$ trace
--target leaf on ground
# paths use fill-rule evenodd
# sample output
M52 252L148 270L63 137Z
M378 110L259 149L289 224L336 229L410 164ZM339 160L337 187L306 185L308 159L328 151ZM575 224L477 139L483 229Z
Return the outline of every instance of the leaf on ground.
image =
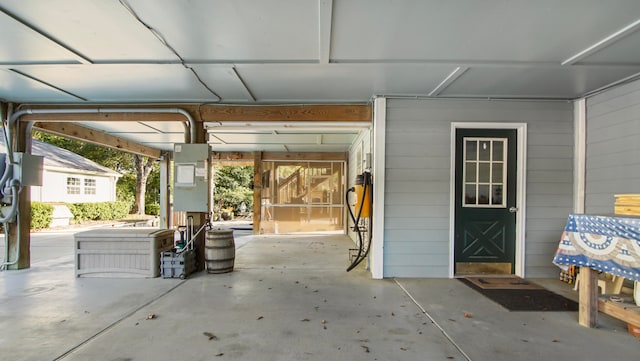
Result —
M207 336L209 340L218 340L218 337L215 335L209 332L203 332L203 335Z

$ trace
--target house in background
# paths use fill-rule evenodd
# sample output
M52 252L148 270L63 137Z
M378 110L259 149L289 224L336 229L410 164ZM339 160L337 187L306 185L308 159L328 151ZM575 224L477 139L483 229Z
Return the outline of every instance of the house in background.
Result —
M68 225L70 219L74 217L69 210L63 203L77 203L110 202L116 201L116 184L121 174L70 151L53 145L36 140L32 140L32 154L44 157L42 186L31 186L31 202L61 203L54 206L54 217L51 226ZM4 140L0 137L0 152L5 153Z

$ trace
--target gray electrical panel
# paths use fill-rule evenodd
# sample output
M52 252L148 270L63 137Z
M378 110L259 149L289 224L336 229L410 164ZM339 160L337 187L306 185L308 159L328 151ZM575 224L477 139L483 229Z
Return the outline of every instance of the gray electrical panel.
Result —
M198 212L209 212L210 179L209 146L206 144L174 144L174 188L173 207L175 211Z
M42 173L44 157L27 153L21 153L15 152L13 154L15 162L13 169L13 178L17 178L20 182L20 186L42 186Z

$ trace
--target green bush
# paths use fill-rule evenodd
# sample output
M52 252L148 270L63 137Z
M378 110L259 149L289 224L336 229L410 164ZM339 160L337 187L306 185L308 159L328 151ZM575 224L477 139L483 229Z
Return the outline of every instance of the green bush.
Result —
M117 220L125 218L129 213L131 206L129 202L118 201L114 202L82 203L76 203L66 204L74 216L74 219L78 222L97 220Z
M147 203L149 204L145 204L145 214L150 215L156 215L156 216L160 214L160 204L156 203Z
M38 202L31 202L31 221L30 225L31 229L41 229L49 227L53 219L53 206L49 204Z

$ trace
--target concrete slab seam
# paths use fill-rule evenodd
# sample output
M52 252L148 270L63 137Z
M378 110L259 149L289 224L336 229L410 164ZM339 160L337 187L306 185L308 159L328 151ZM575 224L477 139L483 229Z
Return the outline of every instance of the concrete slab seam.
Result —
M426 310L410 293L395 277L394 281L412 301L421 311L441 332L445 337L468 361L472 361L472 359L462 350L461 346L457 344L453 338L444 330L442 326L437 323L436 321Z
M88 338L77 345L68 350L61 355L52 360L57 361L62 360L83 346L114 327L126 319L130 317L144 308L155 302L173 291L186 282L186 280L181 280L178 284L154 298L145 303L131 311L126 314L119 319L110 324L106 327Z

